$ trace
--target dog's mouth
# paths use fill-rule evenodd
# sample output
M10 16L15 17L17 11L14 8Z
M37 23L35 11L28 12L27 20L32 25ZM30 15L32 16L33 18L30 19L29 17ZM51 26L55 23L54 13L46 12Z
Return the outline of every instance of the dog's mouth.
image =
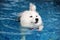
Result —
M34 22L37 23L38 23L38 21Z
M37 21L35 22L30 22L36 24L39 22Z

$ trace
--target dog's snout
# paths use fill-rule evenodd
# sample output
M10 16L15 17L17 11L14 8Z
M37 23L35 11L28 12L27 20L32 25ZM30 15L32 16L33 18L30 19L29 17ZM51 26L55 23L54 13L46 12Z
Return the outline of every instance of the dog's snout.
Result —
M34 23L38 23L38 18L34 19L37 21Z
M37 21L38 21L38 18L34 19Z

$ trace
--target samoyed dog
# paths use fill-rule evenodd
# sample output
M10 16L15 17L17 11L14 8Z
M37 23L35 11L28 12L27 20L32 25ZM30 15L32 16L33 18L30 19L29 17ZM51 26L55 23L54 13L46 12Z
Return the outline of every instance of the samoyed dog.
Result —
M19 17L21 18L19 18L21 26L25 28L29 28L34 29L35 28L39 30L37 31L41 31L43 28L42 20L40 15L39 14L36 10L36 6L34 4L30 3L30 5L29 10L27 10L21 13L19 13Z

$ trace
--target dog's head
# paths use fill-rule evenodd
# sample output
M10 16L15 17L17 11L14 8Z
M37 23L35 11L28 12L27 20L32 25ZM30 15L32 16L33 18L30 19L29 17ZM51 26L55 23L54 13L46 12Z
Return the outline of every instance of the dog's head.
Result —
M20 23L22 27L31 27L38 26L42 23L41 18L42 17L40 17L38 12L36 12L36 6L32 4L30 4L30 10L25 11L20 14Z

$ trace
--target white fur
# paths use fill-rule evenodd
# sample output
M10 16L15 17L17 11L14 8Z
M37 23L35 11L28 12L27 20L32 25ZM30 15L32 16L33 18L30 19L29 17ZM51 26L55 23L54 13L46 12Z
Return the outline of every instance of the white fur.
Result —
M42 20L38 13L37 11L36 13L36 6L34 4L30 3L30 10L25 11L20 14L21 18L20 19L21 22L20 23L22 27L33 28L40 28L37 30L41 31L43 29ZM38 23L35 24L35 18L37 18L39 19ZM29 17L32 16L31 18ZM37 16L38 17L36 17L36 16Z

